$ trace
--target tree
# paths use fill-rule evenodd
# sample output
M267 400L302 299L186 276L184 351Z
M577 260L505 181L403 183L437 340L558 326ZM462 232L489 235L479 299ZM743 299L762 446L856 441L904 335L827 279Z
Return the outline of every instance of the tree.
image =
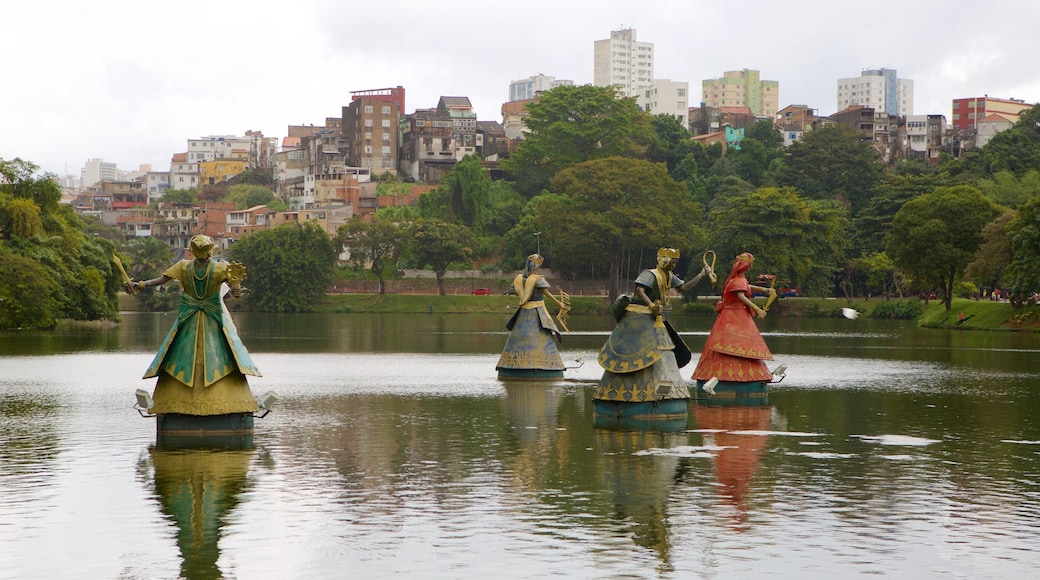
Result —
M1010 240L1012 258L1006 269L1005 278L1013 298L1013 305L1021 307L1023 298L1040 289L1040 196L1036 196L1015 212L1015 216L1007 228Z
M410 236L406 228L393 221L378 218L369 224L356 217L349 222L341 226L338 231L337 239L349 248L351 262L360 267L366 266L377 276L379 287L379 294L385 294L385 276L387 268L396 268L397 262L408 243Z
M824 295L830 290L832 275L841 268L844 259L848 225L846 211L835 202L826 200L806 200L790 188L762 188L749 192L735 192L715 199L708 214L709 247L713 249L723 264L729 264L734 257L746 251L755 255L756 267L766 268L765 272L801 286L804 292L815 295Z
M861 133L842 125L828 125L806 134L805 138L788 147L785 158L773 175L774 184L781 187L787 186L796 188L798 193L810 199L837 199L846 204L854 217L868 203L874 187L883 174L883 167L877 160L877 154L863 138Z
M38 262L15 254L0 248L0 271L3 275L0 279L0 329L33 328L53 328L63 315L59 283L50 271Z
M155 278L162 274L173 262L173 253L167 244L154 237L144 237L132 240L128 246L129 260L124 261L129 276L135 280L147 280ZM179 299L179 284L169 284L165 287L149 287L138 292L135 296L138 302L145 310L154 311L175 310Z
M949 171L953 176L964 175L979 177L990 177L1006 170L1019 178L1040 166L1040 104L1019 115L1019 120L1009 129L998 133L984 147L969 151L960 159L950 164Z
M50 297L59 302L59 310L54 317L80 320L119 319L117 291L121 288L121 282L112 265L111 254L115 247L112 241L102 236L88 235L83 221L69 205L60 204L61 188L50 175L37 175L38 165L18 159L7 161L0 159L0 241L6 251L28 259L43 267L57 284L58 291ZM45 325L52 324L44 318L33 317Z
M615 87L578 86L570 85L558 87L540 94L537 100L527 105L528 114L525 123L529 131L509 159L503 160L502 167L516 180L518 192L530 198L548 188L552 177L562 170L582 162L614 156L641 157L645 154L650 136L650 115L639 109L634 98L622 97Z
M467 155L450 169L439 184L439 191L445 196L451 217L462 222L478 234L482 233L486 222L490 201L491 179L481 166L478 158L473 155Z
M331 286L338 255L336 247L329 235L315 222L285 224L274 228L252 233L240 239L230 248L229 258L244 264L247 270L246 286L251 290L246 296L247 302L261 311L278 312L311 312Z
M436 276L439 294L445 296L444 275L452 263L465 262L472 258L475 239L469 229L464 226L435 219L419 219L412 225L413 257L420 266L431 266Z
M552 181L552 190L560 195L539 205L537 219L547 241L555 250L557 257L554 268L559 266L562 256L581 256L590 251L604 254L609 262L611 297L620 293L620 269L623 252L668 246L688 251L703 244L705 235L700 226L702 207L691 201L683 184L672 179L664 164L621 157L612 157L577 164L560 172Z
M1003 213L985 225L982 232L982 242L971 261L965 269L965 277L976 282L979 287L997 288L1003 284L1002 279L1006 269L1013 259L1012 246L1012 236L1009 232L1009 228L1016 215L1015 211L1010 210Z
M955 283L982 243L982 232L985 225L1002 211L973 186L937 187L933 192L919 196L905 203L894 216L890 233L886 238L885 250L894 263L918 283L941 288L946 309L950 310Z

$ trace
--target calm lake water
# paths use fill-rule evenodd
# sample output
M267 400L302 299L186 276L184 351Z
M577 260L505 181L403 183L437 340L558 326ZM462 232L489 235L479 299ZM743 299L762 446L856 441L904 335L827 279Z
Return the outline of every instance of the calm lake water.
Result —
M132 410L134 389L155 386L140 378L173 320L171 314L128 313L118 328L74 327L55 333L0 333L0 578L39 579L614 578L1035 578L1040 531L1040 335L924 330L899 322L767 318L760 327L787 376L759 407L719 407L691 401L687 420L635 429L594 425L590 393L600 374L595 355L610 331L610 318L573 317L562 350L569 368L563 381L501 383L494 371L510 311L500 315L234 315L240 332L264 377L250 380L255 395L274 390L280 400L239 448L170 449L156 442L155 423ZM673 318L694 353L700 352L712 319Z

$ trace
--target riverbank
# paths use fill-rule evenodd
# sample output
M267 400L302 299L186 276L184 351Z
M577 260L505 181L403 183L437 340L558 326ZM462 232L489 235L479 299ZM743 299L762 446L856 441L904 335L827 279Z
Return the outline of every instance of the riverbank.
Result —
M940 301L929 301L927 305L917 299L895 300L874 299L794 298L780 298L770 307L769 316L784 317L841 318L843 308L853 308L864 318L897 318L916 319L921 327L945 329L1031 332L1040 332L1040 306L1028 306L1015 310L1009 303L984 300L955 299L949 312ZM353 293L349 294L329 294L318 307L319 312L342 313L505 313L517 305L517 297L497 294L486 295L452 294L442 296L434 294L396 294ZM604 315L609 313L610 304L604 296L571 296L571 315ZM688 315L711 317L715 316L714 304L718 297L703 297L694 302L673 304L676 310ZM138 311L135 298L121 295L121 308L125 311ZM231 300L231 310L238 310L242 306ZM550 311L555 315L558 308L549 301ZM756 299L756 303L762 304L762 299Z

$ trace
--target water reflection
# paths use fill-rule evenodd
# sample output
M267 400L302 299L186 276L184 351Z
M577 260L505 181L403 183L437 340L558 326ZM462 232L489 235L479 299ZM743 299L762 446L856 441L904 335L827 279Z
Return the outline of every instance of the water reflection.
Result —
M138 473L159 505L161 512L176 529L177 544L181 558L180 577L191 580L207 580L225 578L218 564L221 555L220 543L224 528L242 496L249 488L248 474L250 465L256 452L250 435L201 438L160 438L139 461Z
M767 405L729 406L695 404L694 409L694 419L698 428L704 435L704 446L716 449L713 459L714 473L723 505L729 507L734 516L734 529L746 532L749 507L749 487L761 457L766 450L769 442L769 432L772 422L773 408Z

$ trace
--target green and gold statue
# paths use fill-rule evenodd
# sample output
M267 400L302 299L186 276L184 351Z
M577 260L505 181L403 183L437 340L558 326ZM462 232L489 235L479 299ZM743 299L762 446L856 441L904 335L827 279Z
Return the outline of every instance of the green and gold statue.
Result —
M562 377L565 368L557 346L561 339L560 333L545 305L544 299L548 297L560 307L558 318L565 331L567 330L565 322L569 304L566 293L560 291L560 298L554 297L549 291L550 285L544 277L534 272L543 264L543 257L537 253L528 256L524 271L514 279L514 290L519 299L519 306L506 326L510 332L496 368L500 379L523 378L547 378Z
M247 382L246 375L261 376L240 339L223 299L223 289L225 282L233 297L239 297L246 269L240 264L212 260L214 241L206 235L195 235L190 242L190 250L195 259L180 260L157 278L143 281L133 281L126 277L125 288L128 293L134 294L143 288L162 285L172 280L179 281L182 287L178 315L143 378L157 378L151 406L146 410L161 417L180 416L199 417L248 415L248 427L252 427L252 413L259 409Z

